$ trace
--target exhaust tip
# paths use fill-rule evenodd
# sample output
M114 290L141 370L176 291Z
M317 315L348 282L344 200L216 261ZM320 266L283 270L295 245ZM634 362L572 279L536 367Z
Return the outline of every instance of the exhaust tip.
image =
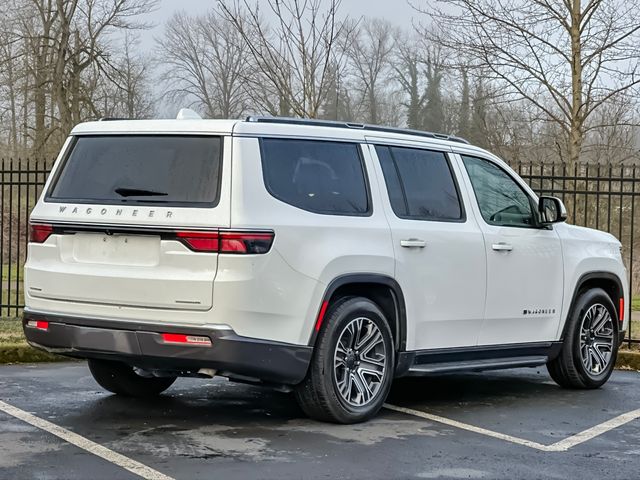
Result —
M217 375L217 370L213 369L205 368L200 368L197 373L199 377L208 378L212 378Z

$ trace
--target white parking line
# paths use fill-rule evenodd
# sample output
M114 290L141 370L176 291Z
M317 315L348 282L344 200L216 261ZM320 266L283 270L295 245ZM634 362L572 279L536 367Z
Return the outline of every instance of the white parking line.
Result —
M111 450L82 436L68 430L4 402L0 400L0 411L5 413L53 435L65 441L128 471L147 480L174 480L174 479L143 464Z
M554 448L554 451L565 451L572 447L592 439L602 434L621 426L634 420L640 418L640 408L623 414L616 417L563 440L557 442L550 446Z
M640 409L634 410L616 417L563 440L547 445L494 431L461 422L441 416L428 413L413 409L387 404L383 404L386 409L406 414L415 416L439 423L487 436L512 443L547 452L564 452L571 448L594 438L634 420L640 418Z
M542 444L524 439L486 429L436 415L408 408L388 404L384 404L384 408L391 410L423 418L435 422L458 428L513 443L544 451L547 451L548 447Z

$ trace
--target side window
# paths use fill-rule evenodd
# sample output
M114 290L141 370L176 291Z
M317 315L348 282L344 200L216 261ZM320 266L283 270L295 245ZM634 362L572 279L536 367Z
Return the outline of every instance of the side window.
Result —
M358 144L353 143L307 140L263 138L261 142L262 162L265 185L270 194L281 201L302 209L317 213L347 215L367 215L370 211L367 185L364 167Z
M537 225L531 203L530 198L516 181L502 169L490 161L474 157L462 156L464 164L470 178L481 213L486 222L493 225L521 227L533 227Z
M448 221L460 221L463 217L463 212L459 196L450 166L445 154L441 152L412 148L380 146L376 146L376 151L380 160L392 207L394 212L398 217L425 220Z

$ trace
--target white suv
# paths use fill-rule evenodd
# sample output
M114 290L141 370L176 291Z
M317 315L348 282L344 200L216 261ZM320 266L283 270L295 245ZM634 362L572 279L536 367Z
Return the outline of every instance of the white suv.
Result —
M31 218L31 238L25 272L26 304L23 329L32 346L86 360L97 383L113 393L136 396L159 394L179 376L220 376L294 391L305 413L317 419L347 423L362 421L378 412L395 377L457 371L547 365L553 380L568 388L596 388L609 378L628 322L624 304L629 295L619 242L610 234L565 224L565 207L554 197L538 197L503 161L461 139L423 132L333 122L251 117L244 121L192 119L94 122L77 125L66 142Z

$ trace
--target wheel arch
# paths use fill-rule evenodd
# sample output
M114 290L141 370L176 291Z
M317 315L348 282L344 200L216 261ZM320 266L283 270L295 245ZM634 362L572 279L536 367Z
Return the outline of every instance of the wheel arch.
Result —
M606 271L592 271L582 274L579 278L573 290L571 302L564 319L564 323L562 327L562 334L559 340L564 340L568 323L569 316L573 313L573 310L581 292L590 288L602 288L609 296L616 310L619 330L623 324L624 318L619 309L619 299L624 296L624 289L623 284L618 275L614 273ZM631 305L625 305L625 309L631 308Z
M406 306L403 292L397 281L393 278L387 275L371 273L344 274L331 281L327 287L318 308L318 316L315 322L321 322L318 328L314 328L309 343L310 347L315 345L319 331L322 327L322 321L326 309L325 305L329 305L333 301L346 296L361 296L369 299L377 304L389 319L396 351L400 352L406 350L406 336L407 332L406 321Z

